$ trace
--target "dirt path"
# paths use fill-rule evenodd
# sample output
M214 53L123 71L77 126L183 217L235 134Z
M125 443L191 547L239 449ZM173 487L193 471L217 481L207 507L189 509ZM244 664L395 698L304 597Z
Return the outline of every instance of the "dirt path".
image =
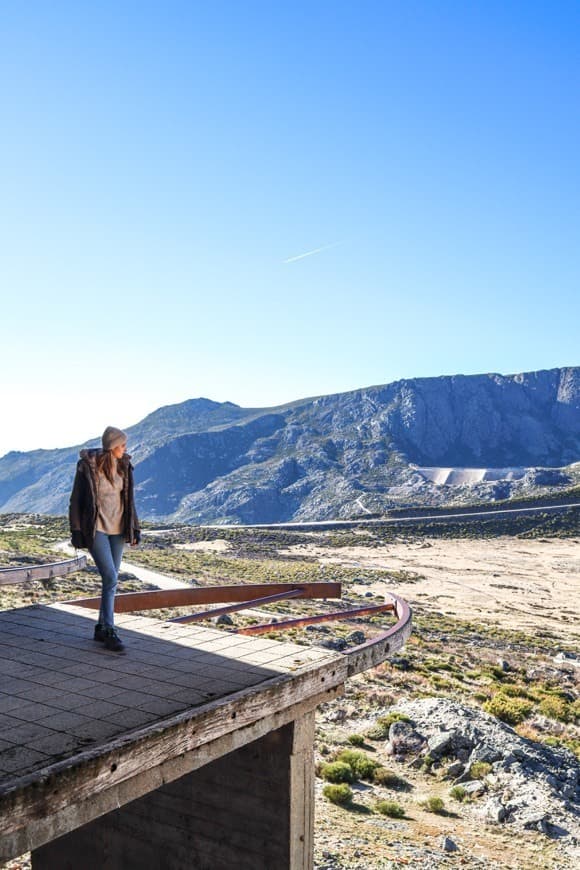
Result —
M160 589L169 590L183 588L191 588L191 584L186 583L143 567L128 560L124 559L121 563L120 570L132 574L140 580L145 583L153 585ZM58 543L55 548L69 555L74 555L76 551L65 541ZM87 558L92 562L91 556Z
M318 557L322 564L341 564L353 567L413 571L423 578L414 582L397 584L397 591L412 605L417 603L430 604L438 611L463 618L497 622L502 627L518 629L545 629L557 627L566 640L571 641L580 635L580 540L556 539L525 540L506 537L490 540L424 539L419 542L399 542L374 548L365 547L327 548L313 544L295 545L282 552ZM386 590L384 584L378 583L369 588L378 593Z

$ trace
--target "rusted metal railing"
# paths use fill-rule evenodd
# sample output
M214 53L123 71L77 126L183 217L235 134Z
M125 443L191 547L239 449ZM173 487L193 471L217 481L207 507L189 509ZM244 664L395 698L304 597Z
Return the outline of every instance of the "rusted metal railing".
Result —
M342 591L341 583L319 582L298 584L279 583L261 584L248 584L185 588L121 594L115 598L115 611L124 613L204 604L224 604L224 606L172 618L170 622L189 623L217 617L224 614L260 607L280 600L315 599L340 599ZM363 643L344 651L348 659L348 672L351 676L377 664L404 645L412 630L412 613L407 603L397 595L385 593L385 603L360 607L350 607L309 616L301 616L280 620L273 614L270 622L238 628L234 633L250 635L295 628L326 622L341 621L389 613L395 617L395 623ZM100 602L99 596L69 602L87 608L98 609Z

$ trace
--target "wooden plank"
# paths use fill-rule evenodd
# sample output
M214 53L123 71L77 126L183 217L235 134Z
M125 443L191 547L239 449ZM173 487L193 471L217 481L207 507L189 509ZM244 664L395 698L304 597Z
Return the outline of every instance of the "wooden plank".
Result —
M295 589L303 589L303 598L310 599L341 598L341 583L316 582L302 584L279 583L257 584L246 584L185 588L136 593L125 593L115 596L115 611L119 613L180 606L217 603L243 602L252 597L275 595ZM77 599L66 603L87 608L98 609L100 605L100 596L91 598Z
M67 575L85 568L87 564L87 557L83 555L76 558L43 565L37 565L25 567L0 568L0 585L6 585L22 583L32 580L46 580Z

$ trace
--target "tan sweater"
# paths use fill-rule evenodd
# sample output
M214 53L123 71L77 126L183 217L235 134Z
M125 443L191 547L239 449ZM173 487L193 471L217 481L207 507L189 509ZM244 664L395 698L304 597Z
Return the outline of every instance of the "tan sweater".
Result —
M124 533L123 501L122 497L123 483L123 476L116 470L114 477L114 481L112 485L103 472L97 473L97 506L98 512L96 526L96 530L109 535L115 535Z

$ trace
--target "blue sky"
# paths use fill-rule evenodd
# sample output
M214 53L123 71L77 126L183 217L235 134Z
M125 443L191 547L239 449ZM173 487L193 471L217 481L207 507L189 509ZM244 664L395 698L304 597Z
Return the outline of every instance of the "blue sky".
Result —
M0 64L2 133L0 137L1 347L3 411L0 451L71 445L99 433L108 423L128 427L159 406L198 396L261 407L408 377L495 371L506 373L578 364L580 184L580 5L575 2L452 2L301 0L285 3L248 0L76 3L0 2Z

